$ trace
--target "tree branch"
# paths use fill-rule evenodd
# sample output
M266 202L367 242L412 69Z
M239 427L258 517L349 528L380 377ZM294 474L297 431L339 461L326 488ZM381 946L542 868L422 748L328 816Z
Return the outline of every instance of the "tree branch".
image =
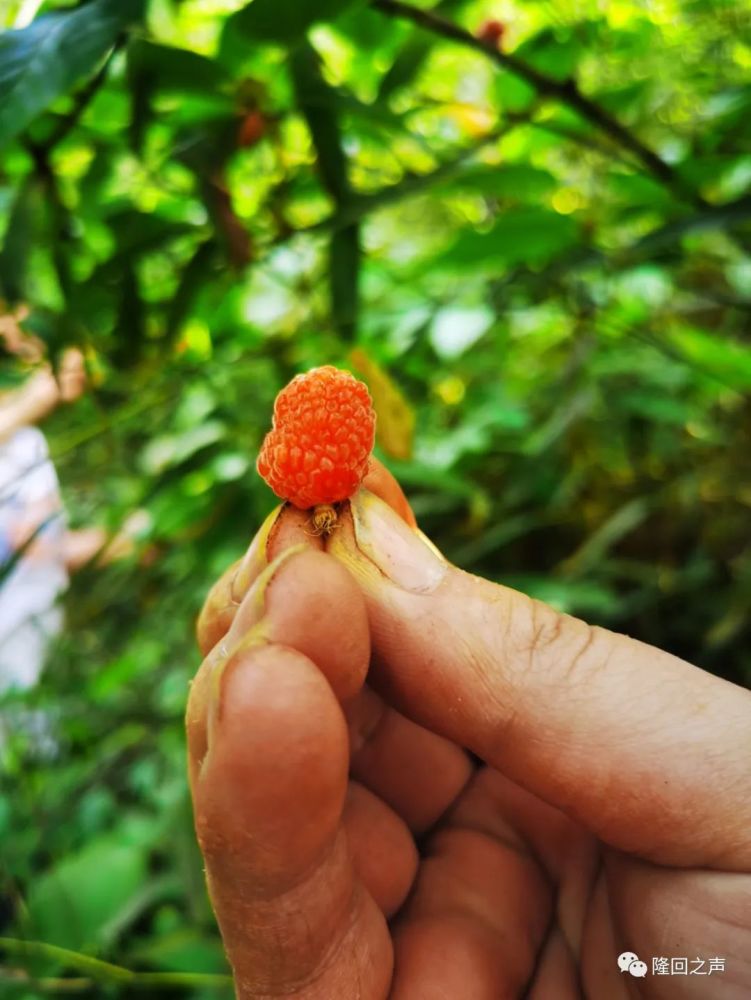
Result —
M430 11L416 8L399 0L372 0L373 7L385 15L404 19L434 34L472 49L490 59L500 67L513 73L531 85L538 93L568 106L633 155L662 183L677 195L700 208L707 204L686 182L676 170L602 107L582 93L575 79L559 81L547 76L529 64L476 37L463 28Z

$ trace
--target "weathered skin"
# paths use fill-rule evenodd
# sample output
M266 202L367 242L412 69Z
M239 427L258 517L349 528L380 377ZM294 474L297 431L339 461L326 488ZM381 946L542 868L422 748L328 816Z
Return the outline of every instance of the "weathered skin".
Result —
M398 484L376 465L366 485L328 537L311 535L306 514L288 507L276 509L241 559L213 587L199 622L197 639L206 658L193 684L187 713L190 771L198 836L206 862L210 890L241 998L399 1000L531 998L704 998L738 1000L751 994L751 695L661 651L584 623L451 567L420 534ZM634 978L619 971L616 958L630 950L649 963L652 956L725 957L723 974Z

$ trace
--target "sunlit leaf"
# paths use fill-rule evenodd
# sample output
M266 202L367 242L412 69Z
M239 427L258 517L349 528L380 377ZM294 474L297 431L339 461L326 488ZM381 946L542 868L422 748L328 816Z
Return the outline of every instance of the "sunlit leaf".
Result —
M366 0L253 0L250 4L235 14L226 22L225 33L242 35L254 41L281 44L289 44L300 40L313 24L333 19L349 8Z
M561 80L568 78L573 74L583 50L580 30L576 34L571 30L546 28L526 41L515 50L515 56L535 67L551 77Z
M28 898L29 920L36 936L57 945L75 948L103 945L102 930L121 910L142 884L146 873L146 853L137 847L120 843L114 838L108 837L91 843L79 853L61 861L34 883ZM93 872L107 873L105 878L93 878Z
M143 0L94 0L94 2L69 10L45 14L26 28L0 34L0 148L20 132L42 111L83 77L92 72L126 26L141 16L143 9Z
M475 166L460 172L443 186L453 188L475 191L491 196L527 201L538 200L551 193L556 188L556 180L549 171L526 164L511 163L494 166Z
M415 426L415 413L401 389L385 369L369 356L363 348L355 348L350 355L351 361L358 373L362 375L370 391L377 416L376 432L378 444L388 456L402 460L408 460L412 455Z
M732 341L694 328L681 328L671 332L670 339L680 350L686 358L696 362L709 374L713 374L727 383L740 389L751 387L751 348L745 343Z
M492 267L499 264L542 263L576 244L578 235L577 226L572 218L539 207L510 208L502 213L490 231L486 233L469 230L463 231L443 259L446 264L467 267L478 265Z
M30 181L21 186L18 190L9 215L0 253L0 288L4 297L11 302L20 301L24 296L31 248L35 230L35 204L41 196L38 186Z
M491 310L486 307L471 307L447 306L436 313L432 324L430 336L431 342L439 355L446 359L458 357L479 340L493 322L494 316Z

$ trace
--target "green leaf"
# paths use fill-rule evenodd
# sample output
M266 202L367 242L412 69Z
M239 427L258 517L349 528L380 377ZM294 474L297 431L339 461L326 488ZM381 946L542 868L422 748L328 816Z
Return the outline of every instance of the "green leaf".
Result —
M409 38L384 76L379 87L378 97L379 101L387 100L392 94L410 83L420 71L430 53L433 43L431 39L426 37L424 33L416 33Z
M597 102L607 110L615 114L623 114L633 110L646 103L652 93L655 86L655 81L648 79L632 82L602 91L594 95Z
M549 260L577 243L578 231L577 225L571 218L540 207L529 206L510 209L502 214L489 232L485 233L469 230L463 231L443 259L447 266L463 265L472 267L485 264L492 267L502 264L539 264Z
M348 176L348 162L344 152L338 112L338 94L323 80L318 53L308 44L302 44L291 56L290 65L297 102L305 118L316 150L318 171L324 186L335 202L338 209L346 209L352 197ZM356 223L333 231L330 244L329 271L332 318L335 326L345 340L353 340L357 322L359 277L361 256L359 227Z
M27 180L19 188L11 209L0 255L0 292L4 298L11 302L18 302L25 297L25 280L27 275L35 228L35 202L39 197L38 187L31 180Z
M552 192L556 186L556 180L549 171L526 164L520 163L497 166L478 165L465 170L445 183L441 187L476 191L482 194L519 200L534 200L542 198Z
M357 3L364 3L364 0L252 0L254 1L227 20L224 31L225 35L238 33L253 41L289 45L297 42L303 38L308 29L317 23L332 20Z
M476 537L451 552L452 561L461 567L469 567L486 557L499 551L513 541L540 527L544 519L538 514L525 513L505 517L498 523L490 527L483 527Z
M167 314L165 335L170 343L174 342L189 314L197 297L206 283L215 277L215 263L217 255L217 244L209 238L199 244L190 260L184 267L180 281L174 295L171 300Z
M420 72L427 60L438 38L418 29L411 33L381 81L378 94L378 100L386 100L398 90L411 83ZM468 5L468 0L442 0L431 7L432 12L450 20L455 20L458 13Z
M154 436L147 444L140 459L141 466L147 474L160 475L168 468L178 466L200 451L214 444L225 436L225 426L217 420L206 420L180 434Z
M634 390L619 393L618 402L619 409L634 413L651 421L659 423L672 424L683 428L691 418L695 416L696 409L683 400L674 398L663 393Z
M125 371L137 365L140 360L145 336L145 312L140 290L138 277L132 258L128 257L123 263L119 306L115 329L117 344L113 352L113 360L120 370Z
M128 61L132 71L148 76L154 89L162 91L197 91L201 93L213 91L230 83L231 79L223 66L217 61L195 52L185 49L156 43L140 37L132 40L128 47Z
M73 10L51 13L39 18L26 28L0 34L0 147L24 130L37 116L58 98L69 91L77 81L91 73L125 27L141 16L144 0L96 0Z
M520 574L501 577L498 582L544 602L560 611L571 614L610 617L617 614L622 603L622 597L612 588L601 582L554 578L549 575Z
M125 906L142 887L146 876L146 855L143 849L119 842L110 836L91 843L78 854L66 858L36 880L30 891L28 899L28 913L35 935L54 944L74 948L88 947L103 944L103 928L118 917Z
M338 117L338 95L325 81L321 73L321 59L311 45L305 44L296 49L290 59L290 66L297 102L305 118L316 150L318 171L325 188L338 204L346 200L349 194L349 184L347 176L347 163L343 148L341 132Z
M115 238L116 250L107 265L154 249L181 235L193 231L194 227L186 223L169 219L157 213L145 214L132 209L124 209L109 216L106 221Z
M608 182L614 193L629 208L634 211L651 210L655 208L663 209L671 204L673 198L669 190L657 181L643 174L633 173L625 173L619 170L611 173L608 178Z
M477 488L471 481L455 471L451 471L433 463L431 454L429 462L414 461L404 462L394 461L390 463L389 467L397 478L409 491L432 490L459 499L469 501L476 495Z
M146 127L153 118L152 96L158 93L218 95L231 84L231 78L223 66L217 61L189 50L155 43L143 38L135 38L130 42L127 52L127 74L132 103L131 132L133 148L140 152ZM232 113L233 109L228 98L225 110Z
M628 501L614 511L610 517L587 539L581 547L566 560L564 567L567 575L575 576L593 570L604 561L610 549L641 525L650 514L650 504L643 498L639 497Z
M504 72L497 75L495 85L495 91L502 111L517 114L528 110L534 102L537 96L537 92L533 86L512 73Z
M515 49L514 55L521 61L528 63L548 76L558 80L564 80L572 76L582 51L582 45L569 29L558 29L546 28Z
M495 317L493 311L485 306L466 307L456 306L447 306L436 313L431 327L430 341L439 356L445 359L457 358L475 344L491 326Z
M227 969L227 961L220 942L201 935L194 929L184 928L171 933L152 937L136 945L131 956L140 963L144 962L157 968L185 972L220 973Z
M194 172L207 182L217 169L223 167L229 157L237 149L237 136L239 121L236 113L228 113L226 108L218 101L213 108L209 106L190 108L186 99L180 114L195 113L195 120L183 130L178 131L176 138L176 145L173 155L188 169Z
M115 913L101 929L102 939L106 941L118 941L128 929L133 926L142 915L155 907L155 905L169 899L179 899L182 887L181 879L175 874L170 873L152 877L144 881L140 888L130 896L121 910Z
M672 332L668 340L677 346L686 359L699 365L709 374L738 389L747 389L751 387L751 348L746 344L716 335L711 335L698 329L684 328Z

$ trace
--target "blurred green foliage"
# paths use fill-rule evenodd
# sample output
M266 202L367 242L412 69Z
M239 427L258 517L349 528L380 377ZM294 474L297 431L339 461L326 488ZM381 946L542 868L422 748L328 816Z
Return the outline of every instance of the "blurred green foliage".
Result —
M296 372L319 363L350 364L368 378L378 402L382 453L404 484L424 528L456 563L600 623L637 635L743 684L751 678L751 447L751 12L740 0L499 2L443 0L429 12L386 0L154 0L6 3L0 55L0 293L7 304L28 303L28 324L55 352L70 342L85 346L95 390L46 426L73 523L117 525L137 507L151 516L136 560L78 575L67 598L68 630L38 688L22 700L54 717L61 747L50 760L21 739L8 750L0 819L4 869L0 933L78 952L6 945L2 995L45 997L70 976L80 996L227 996L210 975L227 972L205 895L187 799L181 722L189 679L198 665L191 627L209 584L244 548L273 499L252 469L277 390ZM502 53L473 39L488 16L506 23Z

